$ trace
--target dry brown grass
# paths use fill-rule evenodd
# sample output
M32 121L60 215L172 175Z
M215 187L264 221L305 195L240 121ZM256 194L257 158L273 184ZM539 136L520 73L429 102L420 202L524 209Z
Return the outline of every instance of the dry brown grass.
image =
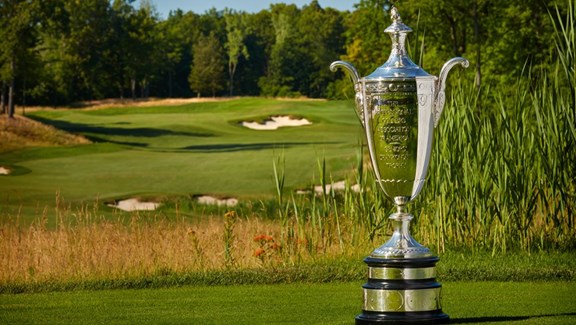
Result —
M51 146L61 146L83 144L91 143L90 141L81 136L71 134L33 120L29 119L25 117L16 115L13 119L4 117L0 117L0 144L0 153L28 147Z
M24 230L13 224L2 226L0 244L0 282L5 283L56 280L108 279L152 274L162 270L177 272L199 270L211 270L224 268L223 222L219 219L193 224L185 221L173 222L159 220L152 222L141 221L136 214L129 224L106 221L86 223L73 226L61 226L54 230L47 229L40 222ZM257 267L260 261L252 255L259 245L252 239L258 234L265 233L271 236L279 236L278 226L268 222L257 220L239 221L235 224L234 257L239 267Z
M253 268L286 265L313 259L305 241L292 234L290 240L286 235L289 231L281 226L280 222L255 218L225 218L217 217L193 222L185 219L169 220L155 215L134 213L130 221L115 221L92 217L98 213L86 209L78 212L67 212L59 217L58 225L54 230L46 227L46 218L42 218L28 227L23 227L15 220L0 225L0 283L32 283L48 281L75 281L103 279L117 279L158 274L164 272L186 272L220 270L230 268ZM315 256L341 256L343 252L334 239L333 243L321 248L322 252ZM232 260L226 257L227 243L231 249ZM226 237L226 227L231 230L233 235Z
M88 110L113 108L124 107L140 107L163 106L172 106L193 103L213 102L234 100L240 97L201 97L199 98L170 98L164 99L158 98L136 99L137 100L127 99L109 99L86 101L75 103L68 106L57 107L47 106L34 106L26 107L26 111L32 111L54 109L88 109Z

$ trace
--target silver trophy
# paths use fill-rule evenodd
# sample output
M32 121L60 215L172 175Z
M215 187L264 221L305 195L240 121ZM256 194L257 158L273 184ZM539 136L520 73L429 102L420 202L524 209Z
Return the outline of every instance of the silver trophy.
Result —
M389 241L377 248L364 260L369 269L368 282L363 287L363 312L356 317L356 324L372 324L393 322L424 323L441 323L449 321L449 317L441 311L441 284L436 281L435 266L439 259L428 249L413 239L409 232L409 224L413 217L405 208L420 192L424 184L428 167L434 128L438 123L445 101L445 80L451 68L458 64L468 68L469 63L465 58L456 57L445 63L438 77L428 74L408 57L405 47L406 35L413 30L404 24L396 8L392 7L391 12L392 24L384 30L392 38L392 50L387 62L368 76L360 78L355 68L349 63L342 61L333 62L330 67L333 72L340 67L348 72L354 84L356 95L356 112L365 131L371 160L376 180L387 197L391 199L397 208L397 212L390 215L395 230Z

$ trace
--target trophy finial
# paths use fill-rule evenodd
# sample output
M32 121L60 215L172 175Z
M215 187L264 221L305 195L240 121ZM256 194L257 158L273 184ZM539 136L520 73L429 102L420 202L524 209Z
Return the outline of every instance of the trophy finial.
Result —
M384 30L386 33L395 34L412 32L412 29L403 23L400 15L397 8L393 5L390 10L390 16L392 20L392 24Z
M391 18L394 24L395 23L400 23L402 22L401 17L396 7L394 6L392 6L391 11Z

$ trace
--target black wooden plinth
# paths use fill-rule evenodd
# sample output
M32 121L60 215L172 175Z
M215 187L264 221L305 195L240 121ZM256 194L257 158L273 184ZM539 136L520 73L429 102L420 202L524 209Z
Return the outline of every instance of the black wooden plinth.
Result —
M436 273L435 266L440 258L435 257L396 259L389 259L369 257L364 260L369 269L368 281L363 287L363 298L364 302L362 313L356 317L356 324L360 325L377 324L445 324L449 322L449 316L441 311L441 284L436 281Z

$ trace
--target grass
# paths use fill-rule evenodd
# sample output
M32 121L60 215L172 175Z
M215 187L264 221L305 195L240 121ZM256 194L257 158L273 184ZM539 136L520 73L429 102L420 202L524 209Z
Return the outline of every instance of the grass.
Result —
M345 102L302 101L297 102L266 99L239 99L235 100L160 107L130 107L89 110L42 110L31 113L30 117L63 130L82 135L92 140L93 144L69 147L35 148L6 152L0 156L0 164L25 169L31 172L17 177L2 177L0 184L0 203L5 212L15 213L24 208L23 218L31 221L45 207L50 207L47 212L52 215L56 195L75 206L133 196L150 197L163 199L198 194L207 194L238 197L244 199L274 196L273 170L272 161L281 154L285 157L285 169L288 175L286 187L291 189L309 187L319 159L326 159L330 172L339 177L344 177L353 166L356 147L361 135L353 113ZM305 116L315 124L309 126L294 128L283 128L277 131L254 131L240 126L237 122L273 115L295 115Z
M98 323L151 323L244 324L350 324L361 309L361 282L346 282L342 283L224 286L204 286L158 289L83 291L10 295L0 295L0 323L48 323L52 324L69 323L93 324ZM443 310L450 315L454 324L500 324L504 323L523 324L570 324L576 321L576 306L573 299L573 293L576 288L576 282L443 282Z

